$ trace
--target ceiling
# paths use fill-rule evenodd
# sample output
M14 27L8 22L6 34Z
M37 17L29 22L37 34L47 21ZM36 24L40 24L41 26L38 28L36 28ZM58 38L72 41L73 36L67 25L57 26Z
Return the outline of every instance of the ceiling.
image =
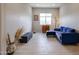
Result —
M36 7L39 8L57 8L61 7L62 4L60 3L29 3L29 4L31 7L36 8Z

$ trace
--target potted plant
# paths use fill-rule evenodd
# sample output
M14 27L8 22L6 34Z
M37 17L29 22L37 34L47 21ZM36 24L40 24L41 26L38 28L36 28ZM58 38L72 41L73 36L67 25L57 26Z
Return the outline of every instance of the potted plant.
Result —
M20 39L21 35L23 32L23 28L21 28L17 30L15 34L15 37L14 42L11 42L11 39L9 34L6 36L8 37L7 40L7 49L6 50L8 55L11 55L15 52L16 48L16 44L19 39Z

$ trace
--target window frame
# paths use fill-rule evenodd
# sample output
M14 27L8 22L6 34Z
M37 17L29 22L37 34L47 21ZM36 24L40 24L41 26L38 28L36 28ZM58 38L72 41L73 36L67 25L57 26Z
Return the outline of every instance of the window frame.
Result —
M51 25L52 17L52 13L46 13L40 13L40 19L41 17L45 17L45 24L42 24L40 21L40 25ZM47 17L49 17L51 18L50 23L51 24L47 24ZM44 14L46 15L44 16L41 16L41 14L43 14L44 15ZM48 16L48 15L45 14L48 14L50 15Z

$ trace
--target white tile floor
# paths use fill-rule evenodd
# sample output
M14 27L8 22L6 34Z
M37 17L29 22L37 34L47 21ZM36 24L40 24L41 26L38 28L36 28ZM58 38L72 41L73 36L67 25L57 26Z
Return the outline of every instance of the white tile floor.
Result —
M53 37L49 38L47 38L45 34L41 33L37 33L35 34L34 34L32 39L31 40L30 39L28 43L24 44L20 44L18 45L15 53L13 54L16 55L64 55L75 54L79 54L79 45L63 45L58 41L57 40L57 39Z

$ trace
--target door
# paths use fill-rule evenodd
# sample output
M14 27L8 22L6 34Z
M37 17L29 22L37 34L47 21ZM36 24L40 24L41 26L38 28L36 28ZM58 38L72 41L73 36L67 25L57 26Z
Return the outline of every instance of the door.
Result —
M49 29L49 25L42 25L42 32L44 33L48 31Z

